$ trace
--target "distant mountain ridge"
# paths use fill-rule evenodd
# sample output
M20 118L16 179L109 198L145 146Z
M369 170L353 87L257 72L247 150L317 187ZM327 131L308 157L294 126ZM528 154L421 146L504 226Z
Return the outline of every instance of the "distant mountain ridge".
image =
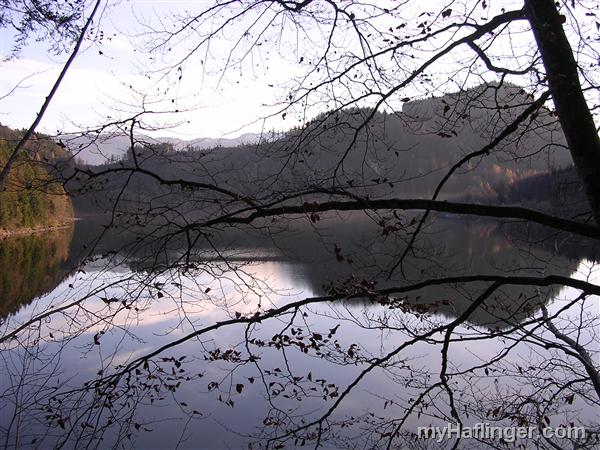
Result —
M71 134L60 135L54 139L67 148L75 160L80 164L95 166L110 163L123 158L131 146L130 139L128 135L111 133L98 135L90 134L85 135ZM141 134L135 135L135 140L139 143L146 143L150 145L165 143L172 144L177 151L183 151L190 148L205 149L220 147L233 147L248 144L256 144L267 136L260 133L246 133L233 138L212 138L206 137L187 140L170 137L162 137L154 138Z

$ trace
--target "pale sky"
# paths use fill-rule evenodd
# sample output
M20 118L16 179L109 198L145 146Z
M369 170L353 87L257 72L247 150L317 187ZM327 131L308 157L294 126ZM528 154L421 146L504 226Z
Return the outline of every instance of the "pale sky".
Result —
M111 7L102 18L101 24L105 37L102 45L90 44L75 60L37 131L54 134L57 130L68 131L105 122L108 116L125 116L128 111L138 110L142 102L141 97L130 89L147 94L145 102L148 109L192 111L157 115L155 122L161 126L182 122L177 128L149 134L157 136L174 136L186 139L197 137L233 137L246 132L256 132L289 128L292 124L284 122L279 118L265 123L257 119L268 114L270 109L263 106L276 100L276 85L286 78L289 67L283 62L276 67L269 67L268 74L259 69L254 73L245 72L243 77L229 74L229 81L222 81L217 90L217 77L205 73L197 57L188 61L183 78L172 85L166 94L166 83L158 81L158 75L149 80L139 75L138 66L151 63L147 54L135 52L129 37L141 29L134 16L153 21L162 14L163 8L176 6L189 10L203 6L200 2L180 1L134 1L112 2ZM68 55L49 56L46 44L31 42L18 58L3 64L0 70L0 97L4 96L20 83L20 87L9 96L0 101L0 122L14 128L25 128L30 125L55 80ZM0 43L3 57L10 49L14 40L9 30L0 30Z
M235 25L223 36L211 41L207 55L199 51L186 61L181 81L176 70L167 78L152 72L148 78L143 71L181 59L199 41L195 33L172 43L172 50L150 57L150 53L133 50L148 42L138 35L145 29L141 23L159 28L169 27L168 10L198 12L208 3L202 0L113 0L100 20L105 39L101 43L87 44L72 66L38 129L46 133L67 132L104 123L116 117L125 118L144 107L161 112L146 117L147 123L161 131L145 133L155 137L168 136L190 139L198 137L234 137L247 132L284 131L300 123L303 114L308 118L330 107L327 100L311 98L309 108L285 120L274 105L286 97L284 85L304 73L310 72L314 66L301 65L303 52L311 52L327 41L327 26L311 28L306 21L302 22L303 36L277 34L277 30L287 28L276 24L262 37L265 45L245 58L241 68L234 65L220 78L227 51L243 33L248 23ZM0 123L16 128L29 127L68 55L49 56L46 44L31 42L17 59L4 63L0 69L0 99L21 82L20 87L0 102ZM400 94L400 99L408 94L415 98L455 91L483 81L483 77L472 76L466 85L459 70L471 70L467 61L473 62L473 53L465 46L452 53L451 60L444 59L429 71L432 81L421 85L415 82ZM494 42L492 52L500 58L497 63L515 67L521 58L526 61L534 46L530 31L523 31L524 23L510 24L513 30ZM446 0L428 0L412 4L391 22L377 23L382 32L401 19L413 27L423 19L422 9L442 11ZM362 89L380 89L364 65L356 74L365 80L364 86L351 80L336 83L337 93L325 92L325 98L358 98ZM480 5L476 12L478 20L488 20L504 8L521 7L522 1L491 1L484 10ZM349 51L351 38L338 33L329 63L335 64L339 55ZM432 39L432 47L416 53L417 59L404 58L398 77L406 76L419 59L427 56L437 43ZM456 0L452 5L452 17L472 11L475 2ZM0 50L4 56L14 43L10 32L3 28L0 32ZM579 2L574 12L589 22L592 31L598 33L583 4L597 8L597 3ZM576 48L592 38L571 33L572 45ZM302 84L325 79L323 72L315 73ZM376 5L398 5L397 0L377 0ZM583 49L578 57L588 54L591 61L595 60L594 52ZM393 65L384 69L386 74L397 74ZM483 72L487 82L498 78ZM401 108L402 101L398 100L391 108ZM382 58L377 63L385 65L388 58ZM507 77L507 81L520 83L518 79ZM350 53L360 54L360 49L353 48ZM267 122L260 119L274 113ZM469 31L461 28L458 34ZM205 56L210 63L203 64Z

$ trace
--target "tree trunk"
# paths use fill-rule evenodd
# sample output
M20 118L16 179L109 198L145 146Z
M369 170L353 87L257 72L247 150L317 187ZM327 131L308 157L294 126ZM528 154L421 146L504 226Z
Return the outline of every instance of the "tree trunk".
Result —
M553 0L525 0L525 10L533 31L545 68L549 86L558 116L577 171L584 185L596 224L600 225L600 139L592 116L583 93L578 74L578 68L573 52L563 28L564 17L560 15Z

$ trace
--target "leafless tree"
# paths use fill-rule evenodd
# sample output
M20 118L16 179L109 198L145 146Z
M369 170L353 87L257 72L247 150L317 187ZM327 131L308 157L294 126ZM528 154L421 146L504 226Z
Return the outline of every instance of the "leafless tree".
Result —
M266 71L282 58L291 59L301 72L287 82L275 114L297 126L275 139L235 149L176 151L138 137L152 111L146 109L92 131L118 130L129 139L128 157L101 167L76 166L65 173L67 189L92 195L111 214L104 241L117 229L117 245L104 252L90 252L62 294L22 317L4 320L0 341L7 374L14 376L3 391L12 400L11 419L3 430L5 448L18 448L26 439L43 446L124 446L152 425L147 405L177 404L185 425L175 443L183 445L189 428L211 414L189 393L198 391L234 413L251 391L262 399L258 428L244 436L252 446L278 448L298 446L360 448L510 448L510 436L455 436L442 442L416 435L417 426L486 422L499 426L533 427L537 432L525 444L537 448L593 448L598 445L600 386L598 355L598 284L593 252L600 236L600 144L596 123L598 40L595 3L540 0L498 5L492 2L348 2L332 0L240 0L208 4L198 13L181 13L165 19L165 28L146 27L147 51L168 54L171 47L185 43L190 51L151 72L165 78L187 76L186 64L194 58L206 58L203 65L226 74L237 68L243 72L261 57ZM490 193L493 173L509 178L533 161L563 161L566 154L574 163L586 204L543 211L528 203L502 204ZM294 295L256 271L246 250L254 245L303 258L306 251L320 257L310 265L313 295ZM72 345L81 345L98 366L90 379L58 377L58 356ZM159 344L148 347L135 323L155 311L177 318L166 324ZM592 252L586 264L559 255L560 241L577 242ZM586 427L581 436L545 436L548 426ZM470 225L483 237L476 245L460 236ZM211 58L210 45L228 45L228 53ZM112 269L128 263L126 276ZM480 219L501 220L501 227ZM588 264L588 274L574 273ZM130 349L138 338L141 351Z

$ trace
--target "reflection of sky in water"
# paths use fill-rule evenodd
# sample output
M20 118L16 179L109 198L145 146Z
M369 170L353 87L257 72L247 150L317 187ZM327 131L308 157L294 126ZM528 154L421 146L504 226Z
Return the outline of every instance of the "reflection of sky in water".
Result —
M241 266L238 274L227 272L221 277L219 264L214 262L215 274L202 273L193 278L184 278L168 271L151 280L152 289L140 291L138 282L148 276L147 272L130 272L123 266L106 270L100 261L63 281L53 292L36 300L2 325L3 332L35 315L90 296L68 315L55 315L44 322L43 335L53 334L53 342L79 329L81 323L93 324L69 341L60 353L61 379L72 387L93 378L98 370L125 363L194 330L254 309L259 301L264 306L275 306L314 294L303 280L303 266L284 262L262 261ZM186 411L197 410L203 414L188 423L178 404L168 397L152 406L140 406L140 419L152 432L139 434L137 448L170 448L182 437L179 448L238 448L248 439L242 435L256 433L268 411L263 389L258 381L251 385L246 377L256 377L256 369L251 365L240 368L230 380L227 375L231 365L223 363L205 363L203 359L206 349L233 347L243 341L243 326L228 326L168 350L162 356L186 356L185 370L205 375L199 380L184 383L173 397L188 404ZM366 314L373 318L386 312L385 308L342 303L313 306L305 322L313 330L323 333L340 323L336 337L344 350L354 343L360 344L363 353L378 356L392 350L403 338L398 334L359 327L350 318L362 321ZM394 377L394 373L404 377L407 373L397 369L388 371L377 369L369 374L341 404L335 416L359 415L368 410L394 418L394 407L384 408L384 399L394 399L402 403L410 393ZM336 365L289 348L286 352L293 375L331 380L343 388L349 383L362 367ZM451 344L452 367L460 368L491 357L501 351L505 344L496 340ZM412 367L438 373L441 355L440 347L421 343L411 347L403 356ZM245 383L243 392L232 397L235 403L233 408L217 400L217 392L206 393L208 382L217 380L224 384ZM300 402L278 398L278 405L297 408L296 413L311 417L324 412L333 400L307 400ZM272 319L256 326L254 335L266 340L286 327L286 322ZM285 365L281 353L268 349L261 349L261 368L270 370ZM116 308L122 298L136 298L130 306L140 310L128 309L116 315L108 326L102 318L110 308ZM574 290L566 288L547 306L550 315L576 294ZM598 279L598 268L583 260L575 277ZM521 345L510 357L519 364L530 365L531 350ZM408 422L407 427L431 423L431 418L423 416L418 424L415 418ZM492 388L492 381L473 380L481 389ZM588 303L591 314L598 314L598 298ZM45 350L49 355L58 350L59 345L50 343ZM8 421L10 408L3 407L1 423ZM18 358L3 352L4 359L18 365ZM101 345L93 345L96 334L102 330L108 331L97 338ZM11 382L5 377L0 383L3 389ZM598 350L598 342L592 341L593 350ZM31 365L28 370L45 369ZM457 333L471 332L461 327ZM569 320L565 314L558 322ZM14 364L10 370L14 373L18 367ZM109 299L108 306L101 298Z

